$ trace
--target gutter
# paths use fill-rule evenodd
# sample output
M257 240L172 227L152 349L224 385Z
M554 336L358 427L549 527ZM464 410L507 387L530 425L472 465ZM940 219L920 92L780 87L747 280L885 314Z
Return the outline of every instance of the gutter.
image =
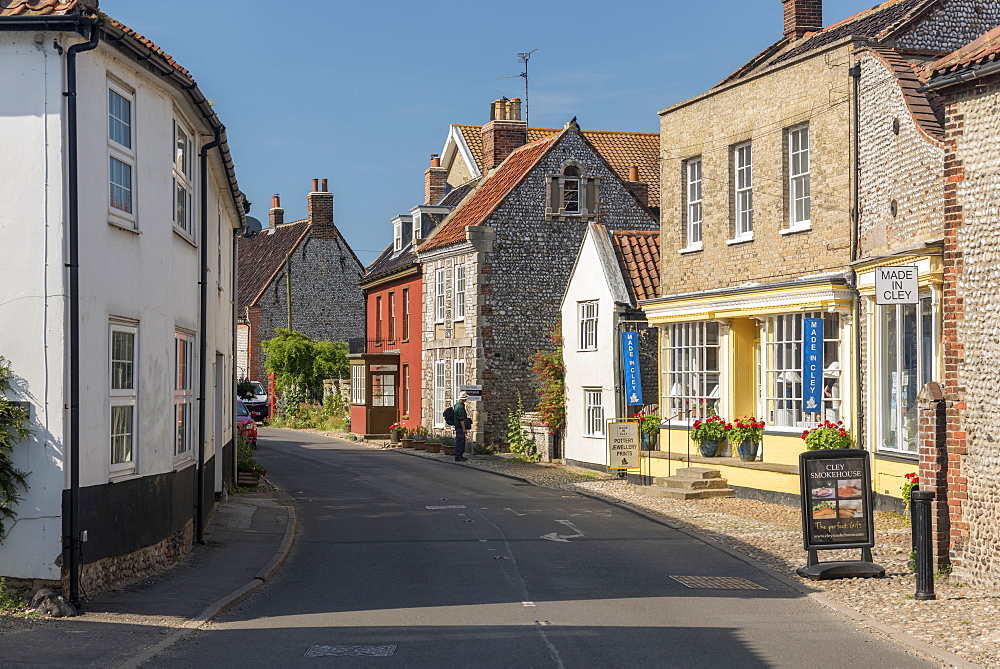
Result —
M68 252L68 326L70 333L68 360L70 381L69 396L69 463L70 469L69 532L62 545L69 553L69 600L79 611L81 607L80 598L81 538L80 525L80 334L79 243L80 214L79 209L79 166L76 54L96 49L100 41L101 31L101 20L75 17L70 21L46 22L20 21L10 25L24 26L24 30L47 30L58 29L78 31L84 26L90 26L89 41L72 45L67 52L66 90L64 94L67 101L67 154L68 172L67 176ZM0 22L4 29L8 29L6 22Z
M917 88L917 92L923 92L934 91L986 77L991 75L1000 73L1000 61L993 61L985 65L970 68L947 75L943 75L933 80L924 86Z
M199 154L201 175L200 194L200 220L199 243L200 253L199 308L199 395L197 484L195 528L197 543L204 544L205 476L206 377L207 363L207 321L208 249L208 153L222 144L223 126L215 127L215 137L213 141L203 146ZM219 445L216 443L216 457L219 457Z

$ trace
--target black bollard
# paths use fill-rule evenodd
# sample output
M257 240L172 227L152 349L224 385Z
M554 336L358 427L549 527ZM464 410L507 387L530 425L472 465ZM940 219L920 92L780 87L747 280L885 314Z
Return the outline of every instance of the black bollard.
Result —
M933 490L913 490L911 494L914 533L913 540L916 552L916 591L914 596L916 600L932 600L937 599L934 590L933 565L933 554L931 538L931 503L936 496Z

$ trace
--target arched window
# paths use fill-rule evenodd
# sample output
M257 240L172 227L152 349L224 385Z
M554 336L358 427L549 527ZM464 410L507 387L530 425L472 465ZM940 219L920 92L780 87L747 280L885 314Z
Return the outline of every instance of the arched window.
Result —
M580 213L580 170L574 166L570 166L565 169L561 180L562 192L562 210L566 213Z
M596 218L598 206L598 177L588 176L582 165L574 161L566 161L557 174L550 175L548 179L546 215L552 218L570 217L575 218Z

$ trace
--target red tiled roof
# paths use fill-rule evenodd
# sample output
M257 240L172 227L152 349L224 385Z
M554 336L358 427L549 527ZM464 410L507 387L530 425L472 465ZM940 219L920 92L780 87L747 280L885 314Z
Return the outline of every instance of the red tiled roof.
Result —
M876 43L882 42L913 22L931 8L938 4L941 0L888 0L792 43L789 48L771 57L782 48L789 45L784 37L724 80L719 85L725 84L737 80L762 67L778 64L849 37L863 38Z
M644 300L659 297L660 273L660 231L617 230L610 233L610 239L630 294L634 301Z
M7 16L59 15L66 15L78 5L78 0L0 0L0 17Z
M956 71L970 66L977 65L996 60L1000 52L1000 26L997 26L980 37L950 54L929 65L926 70L932 77Z
M913 63L894 50L872 48L871 52L877 56L894 75L911 115L919 128L933 140L940 141L944 140L944 132L942 112L937 96L932 93L922 93L917 90L927 82L922 69L919 65Z
M251 237L240 237L238 243L238 307L241 312L245 307L254 305L284 266L287 255L295 251L309 230L308 220L302 220L262 231Z
M649 206L654 207L659 206L659 133L582 130L582 135L586 137L623 181L627 181L629 177L629 168L633 166L638 167L640 181L649 186ZM481 126L471 125L455 125L463 136L481 172L484 164ZM559 133L560 129L542 128L528 128L528 143Z
M523 146L511 153L463 202L442 224L435 229L429 239L418 249L422 252L466 240L466 227L481 224L504 200L513 188L521 181L563 134L559 133Z
M152 41L128 27L107 16L107 21L112 25L120 30L126 35L136 40L160 57L172 67L194 81L189 71L178 64L170 55L165 52Z

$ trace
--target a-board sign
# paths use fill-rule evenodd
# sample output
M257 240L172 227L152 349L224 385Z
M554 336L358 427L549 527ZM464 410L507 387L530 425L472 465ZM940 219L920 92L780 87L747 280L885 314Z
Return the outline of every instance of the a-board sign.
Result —
M460 385L460 392L465 392L467 395L467 400L472 401L482 401L482 385Z
M639 422L635 420L609 422L607 428L608 460L610 469L640 469L640 440Z
M863 548L874 546L870 461L868 451L856 449L811 450L800 454L800 473L802 508L803 543L806 550L819 549Z
M890 266L888 267L875 267L876 305L918 304L918 266Z

